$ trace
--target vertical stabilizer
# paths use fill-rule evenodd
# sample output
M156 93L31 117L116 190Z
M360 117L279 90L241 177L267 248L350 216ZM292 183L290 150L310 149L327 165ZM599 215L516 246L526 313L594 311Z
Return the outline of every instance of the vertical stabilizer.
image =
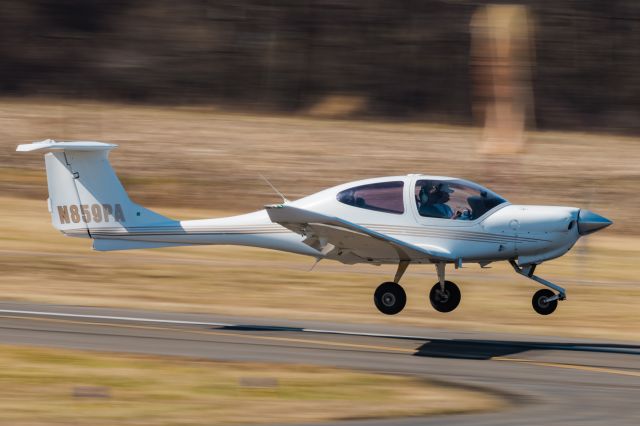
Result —
M49 151L44 155L48 182L49 200L53 226L68 235L90 237L92 230L107 230L117 233L127 233L134 229L173 224L175 221L153 212L131 201L108 161L108 154L116 145L97 142L57 142L50 140L35 143L19 145L16 151L31 151L40 150Z

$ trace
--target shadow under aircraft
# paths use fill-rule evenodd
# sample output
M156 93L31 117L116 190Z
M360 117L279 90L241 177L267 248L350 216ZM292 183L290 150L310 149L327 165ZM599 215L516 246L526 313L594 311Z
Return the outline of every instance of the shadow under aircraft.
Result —
M522 353L532 350L553 350L634 355L640 356L640 345L634 345L598 343L573 343L530 341L494 340L474 339L432 339L409 336L379 335L365 333L333 331L327 330L319 331L299 327L260 325L250 325L229 325L215 328L226 330L253 332L272 332L337 334L366 337L373 337L394 340L409 340L421 342L413 356L439 358L468 359L483 360Z

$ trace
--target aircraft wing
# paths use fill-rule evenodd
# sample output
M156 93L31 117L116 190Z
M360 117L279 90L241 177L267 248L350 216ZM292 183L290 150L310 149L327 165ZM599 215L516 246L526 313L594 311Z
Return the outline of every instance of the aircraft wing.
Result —
M374 262L381 257L374 254L370 256L365 253L381 253L386 249L396 255L398 261L456 261L448 250L434 246L420 246L403 241L372 230L368 228L346 220L291 206L286 205L269 205L265 207L271 221L307 238L303 242L319 251L319 255L326 255L335 249L355 250L363 258L372 258Z

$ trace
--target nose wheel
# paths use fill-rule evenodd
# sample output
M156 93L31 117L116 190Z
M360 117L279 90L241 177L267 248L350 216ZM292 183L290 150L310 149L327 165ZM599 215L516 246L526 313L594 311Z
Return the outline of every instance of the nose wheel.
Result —
M433 286L430 292L429 297L431 304L437 311L445 313L453 311L459 304L461 300L461 293L459 287L454 283L450 281L444 281L444 286L439 282Z
M374 302L379 311L387 315L394 315L402 311L406 304L406 294L403 288L398 284L394 282L384 282L376 290L374 294Z
M566 290L563 288L534 274L536 268L536 264L521 267L513 260L508 260L516 272L549 288L538 290L534 295L532 301L533 308L539 315L548 315L552 313L556 310L559 300L566 300ZM551 290L554 290L558 293L555 293Z
M540 315L548 315L552 313L556 310L558 303L558 299L556 295L550 290L546 289L541 289L536 292L533 297L532 302L533 309Z

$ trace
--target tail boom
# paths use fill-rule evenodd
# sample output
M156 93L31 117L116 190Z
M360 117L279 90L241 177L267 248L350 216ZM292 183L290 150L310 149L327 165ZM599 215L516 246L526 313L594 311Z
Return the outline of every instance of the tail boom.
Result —
M132 202L108 161L109 152L118 145L91 141L57 142L49 139L44 141L21 145L16 148L20 152L45 151L45 161L49 194L49 207L53 226L68 236L92 238L94 250L103 251L193 245L240 245L282 250L306 255L317 256L317 251L303 243L300 236L277 224L271 222L265 210L227 218L178 221L167 218Z

